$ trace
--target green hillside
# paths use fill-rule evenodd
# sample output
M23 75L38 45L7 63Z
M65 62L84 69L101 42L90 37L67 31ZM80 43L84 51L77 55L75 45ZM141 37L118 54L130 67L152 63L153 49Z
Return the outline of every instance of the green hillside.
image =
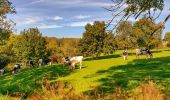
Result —
M43 83L41 81L45 79L52 83L58 81L62 81L67 82L75 89L77 93L85 92L93 90L97 87L99 88L106 93L109 93L113 91L117 85L126 90L131 91L143 81L146 80L152 80L160 85L167 86L169 87L170 83L170 50L163 50L161 51L154 51L154 58L152 59L148 59L147 60L145 56L140 56L140 58L136 59L135 55L129 55L128 60L124 61L121 55L122 51L118 51L113 55L106 56L102 56L94 60L88 58L83 61L83 67L81 70L77 68L74 72L70 71L66 68L63 69L62 65L44 66L40 68L29 68L23 69L17 73L15 74L11 74L1 75L0 78L0 94L5 95L17 94L17 93L21 94L25 94L29 95L41 87ZM129 52L134 52L133 50Z

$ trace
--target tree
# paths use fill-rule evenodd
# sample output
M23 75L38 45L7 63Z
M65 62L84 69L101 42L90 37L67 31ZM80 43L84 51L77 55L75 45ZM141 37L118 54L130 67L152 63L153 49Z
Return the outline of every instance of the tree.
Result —
M99 56L102 52L103 54L104 41L107 34L105 31L105 23L103 22L96 21L92 24L94 25L88 24L85 26L85 33L84 31L83 36L80 42L80 49L81 53L82 53L86 56L92 55Z
M115 29L118 25L120 23L127 20L131 17L135 17L135 19L139 18L140 16L144 16L150 19L152 19L156 20L161 14L163 10L164 6L164 0L112 0L113 4L113 5L108 8L106 8L107 10L112 12L113 14L113 16L111 20L108 24L107 27L111 24L114 19L121 19L116 22L118 22L116 26L112 29ZM163 21L160 22L159 27L153 30L152 31L151 35L152 35L161 29L163 29L165 24L168 20L170 18L170 14L168 14Z
M167 32L164 37L165 42L166 41L170 41L170 32Z
M121 49L126 49L134 47L135 42L134 44L133 41L133 40L131 36L132 32L132 27L133 29L132 23L127 21L123 21L125 22L121 22L117 28L116 31L115 41L118 48Z
M153 30L158 29L156 28L160 25L158 23L157 25L154 21L154 20L146 18L146 17L141 18L139 21L137 21L135 22L133 26L132 35L132 36L136 41L138 47L147 47L152 48L160 46L158 45L161 44L161 34L162 30L161 29L153 34L154 35L151 35L153 31Z
M16 13L14 7L13 7L11 2L8 0L0 0L0 29L5 29L10 30L10 29L13 25L14 23L12 21L8 21L7 18L7 14L11 14Z
M13 49L15 54L18 59L18 60L23 61L25 61L29 59L36 60L40 59L41 58L46 56L46 42L44 37L42 37L42 35L37 28L30 28L30 29L22 31L18 37L17 37L16 41L14 41L13 45Z
M140 47L147 47L152 48L159 47L161 43L161 30L157 31L154 35L150 35L152 34L152 30L156 29L158 26L159 25L154 22L154 21L149 19L145 17L144 17L140 19L139 20L132 24L131 22L125 21L124 21L120 23L119 24L116 30L116 34L115 39L116 44L119 49L135 48Z
M12 33L11 30L11 29L14 24L14 22L7 20L7 14L11 14L16 13L14 7L13 7L11 2L8 1L10 0L0 0L0 45L4 45L4 41L9 38L10 33Z
M12 32L9 30L4 29L0 29L0 46L5 45L5 41L9 39L10 35Z
M167 46L170 47L170 32L167 32L164 37L164 39L167 43Z
M114 47L116 47L114 34L112 32L108 32L106 38L105 36L104 42L103 53L106 54L113 54L113 52L114 52L116 48Z
M9 37L7 40L3 41L4 43L4 44L0 46L0 66L1 64L0 68L2 68L6 66L7 64L16 62L17 60L13 50L13 43L14 45L17 37L18 36L11 33L10 35L9 33Z

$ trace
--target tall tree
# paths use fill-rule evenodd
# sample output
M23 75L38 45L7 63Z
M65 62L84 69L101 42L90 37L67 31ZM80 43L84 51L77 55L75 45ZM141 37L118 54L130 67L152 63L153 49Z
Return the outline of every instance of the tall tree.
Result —
M0 0L0 29L5 29L9 30L14 23L12 21L8 21L7 18L7 14L12 13L10 14L16 13L14 7L13 7L11 2L8 0Z
M82 38L80 43L81 53L83 53L85 56L92 55L98 56L99 55L103 52L104 42L105 38L107 34L105 31L105 23L103 22L96 21L92 24L94 25L88 24L85 26L85 32L83 34L83 38Z
M166 32L168 33L165 33L164 40L166 41L170 41L170 32Z
M29 59L38 60L38 59L43 57L46 56L46 43L45 39L37 28L30 28L30 29L22 31L20 35L19 37L18 35L18 37L13 45L14 47L13 49L17 57L20 61L21 61L25 60L24 61Z
M167 32L164 37L164 39L167 43L167 46L170 47L170 32Z
M109 32L108 31L106 38L105 36L104 42L103 53L106 54L113 54L113 53L115 50L116 49L115 38L114 34L111 32L113 31Z
M154 21L154 20L146 18L147 17L142 17L144 18L139 19L139 21L136 21L133 26L132 37L134 37L136 40L136 44L137 42L138 47L147 47L151 48L158 47L158 46L161 42L161 32L162 32L160 28L159 31L155 32L153 35L151 35L154 29L157 29L159 26L159 24L156 24Z
M117 22L119 23L112 29L115 29L118 25L121 22L127 20L131 17L135 17L135 19L136 19L144 15L145 16L150 19L152 19L156 20L161 14L164 9L164 1L166 0L112 0L113 3L112 6L111 6L107 8L106 9L113 13L113 16L111 20L108 24L107 26L109 26L112 22L113 21L115 20L113 19L120 19ZM152 35L158 31L160 30L158 29L163 29L165 24L168 20L170 17L170 12L165 18L165 19L160 22L159 27L153 30L152 31L151 35Z
M132 27L133 27L131 22L125 21L124 21L120 23L116 30L116 34L117 33L115 37L115 41L116 43L118 48L121 49L125 49L134 47L134 44L132 40L133 40L131 36L132 31Z
M11 14L15 13L15 11L14 7L13 7L11 2L8 1L10 0L0 0L0 45L4 45L4 41L9 38L10 33L12 33L11 30L11 29L14 24L15 23L10 20L7 20L7 14Z
M6 66L9 62L10 56L7 55L9 54L8 52L5 53L2 51L4 51L6 50L1 48L4 48L5 42L9 37L9 36L11 32L12 31L10 31L12 27L14 24L14 22L7 20L7 14L14 13L15 13L15 11L14 7L13 7L11 2L8 1L10 0L0 0L0 47L1 45L0 50L0 68L2 68ZM7 53L8 53L8 54L5 54Z

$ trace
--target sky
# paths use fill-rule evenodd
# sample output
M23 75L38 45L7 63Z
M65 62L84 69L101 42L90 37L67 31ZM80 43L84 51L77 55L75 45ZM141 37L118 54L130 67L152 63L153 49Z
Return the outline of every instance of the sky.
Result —
M85 31L84 26L88 23L92 24L95 21L103 21L107 22L111 20L112 16L111 12L108 11L103 8L109 7L112 3L111 0L9 0L15 8L17 12L16 14L8 15L8 19L12 20L17 24L14 28L14 32L19 34L22 30L35 27L38 27L43 35L45 36L61 38L65 37L66 38L78 38L82 37L83 32ZM170 9L169 4L170 6L170 0L165 0L165 7L163 12L161 16L158 20L158 22L166 17L167 14L170 13ZM170 19L166 24L166 26L163 32L163 33L170 32L170 23ZM129 20L134 21L132 18Z

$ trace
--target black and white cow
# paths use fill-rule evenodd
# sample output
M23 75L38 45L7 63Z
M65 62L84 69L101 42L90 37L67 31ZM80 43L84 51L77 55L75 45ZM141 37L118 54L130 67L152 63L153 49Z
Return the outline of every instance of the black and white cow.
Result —
M73 57L64 57L63 60L63 66L64 68L65 64L69 64L69 69L74 70L76 65L76 64L80 64L80 68L79 66L80 70L82 68L82 64L83 56L77 56Z
M38 64L40 66L45 65L49 65L47 64L52 65L52 60L49 58L41 58L43 59L39 59Z
M18 72L16 71L20 70L22 65L20 64L15 64L13 69L12 72L13 73Z
M30 67L34 67L35 65L33 61L34 60L29 60L26 62L26 66Z
M141 48L143 49L136 49L136 56L138 59L139 55L146 55L147 59L149 57L150 58L154 57L153 56L150 50L151 49L145 48Z
M52 65L52 59L48 58L44 57L46 58L42 58L38 60L38 65L40 66L45 65L49 65L47 64Z
M63 57L62 59L63 65L63 69L65 65L70 63L70 61L71 57L65 56L67 57Z

